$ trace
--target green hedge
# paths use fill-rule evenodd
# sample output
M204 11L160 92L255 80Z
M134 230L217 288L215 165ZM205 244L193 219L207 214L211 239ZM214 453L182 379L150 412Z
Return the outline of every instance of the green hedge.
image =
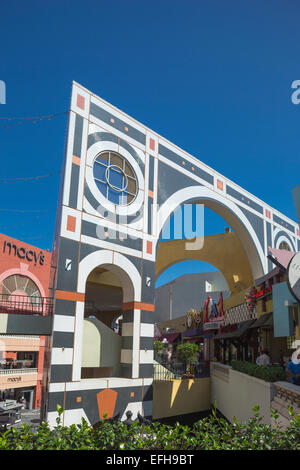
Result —
M245 361L241 361L233 360L231 364L233 369L246 374L259 378L268 382L284 381L286 378L285 372L282 367L278 366L261 366Z
M300 415L295 416L290 408L291 420L289 429L283 430L277 424L274 429L267 425L261 424L258 407L254 408L254 416L245 424L239 424L236 420L231 424L223 418L219 417L215 406L210 416L199 421L190 427L177 424L173 426L164 425L156 422L150 425L144 426L135 423L129 427L119 422L112 424L104 420L96 427L91 427L83 420L81 425L62 426L58 417L56 428L50 429L46 423L42 423L35 432L30 425L23 425L20 430L13 428L0 434L0 450L143 450L300 450ZM276 422L278 415L272 410L272 416ZM63 413L63 409L58 407L59 416Z

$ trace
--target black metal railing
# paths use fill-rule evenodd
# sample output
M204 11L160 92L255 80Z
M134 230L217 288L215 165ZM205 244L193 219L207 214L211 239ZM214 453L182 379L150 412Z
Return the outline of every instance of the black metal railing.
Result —
M183 363L173 362L169 362L157 361L157 363L154 367L154 380L164 380L181 379L186 377L187 371L187 366ZM193 375L196 378L205 378L210 376L210 368L207 362L198 362L190 365L189 370L189 374Z
M20 314L27 315L36 315L47 316L53 314L53 299L49 297L29 297L25 295L16 295L0 294L0 313Z

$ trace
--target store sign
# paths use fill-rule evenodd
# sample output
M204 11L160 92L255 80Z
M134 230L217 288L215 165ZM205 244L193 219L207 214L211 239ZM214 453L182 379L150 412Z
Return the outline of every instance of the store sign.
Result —
M38 263L43 266L45 260L44 259L44 255L42 251L38 252L28 249L24 247L18 247L17 245L7 241L5 241L3 245L3 254L7 254L9 255L16 256L22 259L25 259L30 262L34 262L35 267Z
M220 326L223 325L224 321L223 320L221 321L212 322L208 322L203 325L203 330L207 331L208 330L212 330L219 329Z
M299 302L300 302L300 252L299 252L294 255L289 264L287 270L287 284L293 297Z
M19 377L10 377L6 380L9 382L15 382L13 383L17 382L21 382L22 379L21 376L17 376Z
M261 289L255 293L255 298L258 299L272 292L272 286L268 286L268 287Z

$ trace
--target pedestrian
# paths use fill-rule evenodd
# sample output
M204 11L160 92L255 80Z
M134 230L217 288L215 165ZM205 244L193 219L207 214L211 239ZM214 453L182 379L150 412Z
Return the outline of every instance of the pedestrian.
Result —
M268 351L262 349L260 352L260 356L257 357L256 362L257 365L264 366L270 365L270 358L268 354Z
M167 363L168 359L168 353L166 348L163 352L162 356L163 360L163 363Z
M167 361L170 365L172 357L172 352L170 348L167 350Z
M298 347L298 348L292 355L291 359L288 364L286 368L286 371L289 378L289 381L295 385L296 385L300 386L300 347Z

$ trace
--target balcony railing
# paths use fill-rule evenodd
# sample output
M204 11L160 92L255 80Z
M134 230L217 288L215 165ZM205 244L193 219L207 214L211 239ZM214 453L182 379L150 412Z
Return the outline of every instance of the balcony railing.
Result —
M158 362L154 366L154 380L161 380L182 379L186 373L186 365L182 363L178 363L172 362L174 363ZM210 376L210 370L208 365L204 362L198 362L200 363L191 364L190 369L190 373L196 378L206 378Z
M47 316L53 314L53 299L48 297L31 297L19 295L15 295L11 296L6 294L0 294L0 313L14 314L33 315Z
M36 374L38 373L38 369L37 368L33 368L27 367L29 368L15 369L1 369L0 367L0 376L15 375L21 375Z

